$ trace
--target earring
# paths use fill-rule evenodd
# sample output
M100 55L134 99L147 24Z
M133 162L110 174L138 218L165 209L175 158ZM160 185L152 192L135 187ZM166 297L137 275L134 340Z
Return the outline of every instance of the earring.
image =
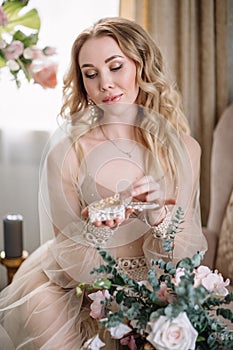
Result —
M88 103L90 115L91 120L91 124L94 124L97 119L98 115L97 111L95 106L96 106L93 101L89 98L88 99Z

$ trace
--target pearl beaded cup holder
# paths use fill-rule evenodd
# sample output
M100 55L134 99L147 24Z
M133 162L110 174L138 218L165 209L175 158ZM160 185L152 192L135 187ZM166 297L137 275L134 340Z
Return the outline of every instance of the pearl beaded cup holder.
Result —
M93 223L99 221L104 221L120 219L124 220L125 218L125 208L124 204L121 203L120 197L117 193L116 195L102 199L93 203L88 207L89 219L91 223Z
M105 245L107 241L111 238L117 229L118 229L119 225L115 225L114 227L110 227L106 226L100 227L95 226L93 223L97 222L101 222L110 221L118 219L123 220L125 219L125 211L127 208L131 208L140 212L147 209L156 209L160 206L156 203L140 202L135 202L125 203L121 201L120 194L116 194L113 196L109 197L96 201L89 205L88 210L88 222L87 229L84 235L85 239L89 242L95 245ZM163 222L167 223L166 222L165 218ZM157 226L159 228L161 224Z
M106 243L113 235L118 228L119 225L115 225L114 227L110 227L106 226L98 227L93 224L95 222L104 222L104 221L120 219L125 220L125 206L120 202L120 197L117 193L116 195L102 199L99 201L93 202L88 208L89 221L84 236L86 240L96 246L104 246Z

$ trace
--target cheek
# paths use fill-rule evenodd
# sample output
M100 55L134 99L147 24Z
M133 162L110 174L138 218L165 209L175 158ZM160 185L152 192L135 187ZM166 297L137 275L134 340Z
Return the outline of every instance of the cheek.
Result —
M127 88L133 92L133 93L137 93L139 89L139 88L136 78L136 71L134 67L133 67L129 73L128 71L128 73L125 77L125 84L129 87Z
M94 97L95 95L95 85L93 81L85 80L84 81L84 87L87 93L87 95L89 95L91 99L93 95Z

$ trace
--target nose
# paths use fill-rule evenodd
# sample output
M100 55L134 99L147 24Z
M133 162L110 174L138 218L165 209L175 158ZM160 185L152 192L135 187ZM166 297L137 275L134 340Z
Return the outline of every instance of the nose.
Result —
M102 74L100 77L99 86L100 84L100 91L102 91L103 92L108 90L114 87L114 83L113 83L112 79L109 74Z

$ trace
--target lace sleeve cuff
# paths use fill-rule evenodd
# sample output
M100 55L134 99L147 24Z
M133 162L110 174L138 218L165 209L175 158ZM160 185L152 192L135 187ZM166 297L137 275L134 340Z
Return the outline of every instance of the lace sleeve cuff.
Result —
M148 220L146 218L146 223L150 226L152 233L153 237L158 239L162 239L167 238L168 234L168 232L167 231L170 224L171 218L171 213L168 208L169 207L165 206L166 214L163 220L160 224L156 225L153 226L149 224Z

